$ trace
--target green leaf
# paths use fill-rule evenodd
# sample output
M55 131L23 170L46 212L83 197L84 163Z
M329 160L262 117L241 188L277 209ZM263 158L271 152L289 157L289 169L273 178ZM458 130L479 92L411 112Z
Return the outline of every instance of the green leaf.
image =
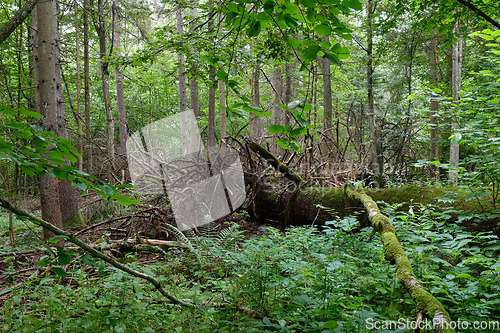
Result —
M216 75L221 81L226 82L227 82L228 78L228 74L223 70L218 70L216 73Z
M284 19L285 23L288 27L295 28L298 26L297 20L292 17L288 14L284 16Z
M89 188L87 186L84 182L78 181L80 180L75 179L72 184L74 186L80 190L81 191L85 191Z
M291 46L292 47L297 48L301 46L302 46L302 41L299 40L294 38L289 37L287 40L287 44Z
M63 278L66 278L67 277L67 273L60 267L52 267L52 271L57 275Z
M275 2L271 0L267 0L264 4L263 9L264 7L264 10L268 11L272 11L274 9L275 3Z
M43 118L43 117L44 116L39 113L32 111L27 110L23 108L18 108L17 110L22 114L28 116L29 116L40 119Z
M58 259L58 263L63 266L68 264L70 262L71 258L66 252L61 252L59 255Z
M363 6L360 1L356 0L346 0L341 3L344 5L345 5L350 8L357 10L362 10L363 8Z
M114 193L114 189L110 186L108 184L100 183L99 185L98 183L98 188L103 192L108 195L113 195Z
M312 61L316 58L317 54L321 49L322 48L318 45L314 45L305 49L302 53L302 58L307 61Z
M55 177L60 179L63 180L68 178L68 174L64 171L61 169L57 168L53 168L53 173Z
M261 28L261 21L256 21L252 23L249 26L246 31L246 35L249 37L254 37L260 34Z
M295 129L290 132L290 136L299 136L307 134L307 128L305 127L300 127Z
M289 140L284 138L279 138L276 143L282 148L284 149L288 149L289 148L288 146Z
M323 36L329 36L332 32L332 30L330 26L325 24L320 24L315 27L314 30L318 35Z
M342 64L342 63L337 55L333 53L328 52L324 52L325 54L325 58L329 60L332 64L339 66L343 65Z
M315 0L301 0L300 3L304 6L309 8L310 7L314 7L316 5L317 1Z
M13 113L12 109L2 106L0 109L0 110L4 115L9 116L14 116L14 111Z
M266 12L260 12L260 13L256 15L256 19L260 21L268 21L272 20L272 17Z
M286 13L290 14L294 14L298 13L299 9L294 3L290 2L285 2L283 5L283 11Z
M133 199L127 196L118 194L114 194L107 199L111 200L115 200L119 204L127 206L133 204L139 204L141 203L139 200Z
M95 260L92 256L88 255L84 255L83 257L82 255L82 260L84 264L88 266L93 267L96 265L96 261Z
M442 89L437 88L433 88L432 90L431 88L431 91L437 94L441 94L442 93Z
M268 127L268 132L274 134L280 134L284 131L284 127L280 125L272 125Z
M227 14L225 20L226 24L231 24L238 15L238 13L231 11L228 13Z

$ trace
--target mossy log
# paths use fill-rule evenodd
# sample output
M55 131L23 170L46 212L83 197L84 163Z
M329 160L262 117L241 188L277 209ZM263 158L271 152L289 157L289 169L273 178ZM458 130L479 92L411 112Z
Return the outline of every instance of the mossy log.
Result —
M309 187L292 183L291 186L279 188L275 185L267 183L257 187L253 195L253 203L248 211L263 223L272 222L277 222L284 226L320 224L333 219L332 212L320 207L329 208L336 215L343 217L360 212L360 219L362 227L370 225L369 221L360 202L347 197L341 188L319 187ZM465 192L457 188L436 188L412 186L406 186L399 188L369 189L363 189L375 202L383 201L389 204L403 203L400 209L407 210L410 204L414 205L421 204L425 205L430 204L449 210L461 210L471 215L492 210L491 201L483 199L480 204L475 200L469 200L470 192ZM468 227L483 231L496 230L499 235L500 231L497 225L497 221L491 221L483 222L479 225L473 225L473 220L463 221ZM458 213L449 213L452 218L457 217Z
M413 271L409 260L396 235L396 231L394 227L390 222L388 217L382 214L374 200L367 194L364 191L356 190L351 186L345 186L345 193L350 198L361 202L367 211L369 219L374 229L374 231L380 233L384 249L384 257L389 261L396 266L396 273L399 281L410 294L416 304L417 311L422 312L428 316L433 322L434 328L437 332L456 332L451 328L451 318L449 314L442 305L416 278Z

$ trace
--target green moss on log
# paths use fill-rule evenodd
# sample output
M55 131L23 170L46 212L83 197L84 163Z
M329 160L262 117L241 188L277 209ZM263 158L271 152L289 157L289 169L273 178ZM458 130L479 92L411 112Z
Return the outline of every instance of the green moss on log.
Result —
M63 222L64 229L65 228L86 227L86 224L83 218L83 217L79 211L74 212L69 219Z
M350 185L344 187L345 192L348 197L361 202L367 211L369 219L372 223L374 230L377 230L381 235L382 241L384 248L384 255L386 259L396 266L396 273L398 280L410 294L416 303L417 310L424 312L433 322L440 324L434 327L437 332L456 332L448 328L451 318L440 302L425 289L415 277L411 264L403 248L397 238L395 229L390 222L389 218L381 213L376 203L368 194L363 191L356 190Z

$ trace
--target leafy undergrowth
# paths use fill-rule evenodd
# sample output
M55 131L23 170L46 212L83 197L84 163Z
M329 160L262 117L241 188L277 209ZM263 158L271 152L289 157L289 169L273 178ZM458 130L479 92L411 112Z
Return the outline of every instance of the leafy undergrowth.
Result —
M354 216L342 219L336 218L323 227L294 227L283 232L267 227L264 235L246 239L236 227L225 229L215 237L190 237L193 251L174 249L158 254L143 255L131 253L126 256L131 266L160 278L165 286L177 297L192 300L201 306L185 308L169 304L148 284L113 268L96 263L76 251L70 264L60 256L39 258L66 265L67 278L62 278L44 269L34 278L18 283L13 275L4 280L10 287L0 291L3 307L0 329L12 332L271 332L377 332L368 323L385 320L416 320L414 303L395 278L394 267L384 260L382 247L378 237L366 242L370 229L353 232L358 223ZM436 213L434 206L413 207L407 212L396 212L396 206L386 206L386 210L398 230L398 235L412 262L416 275L446 307L454 319L463 321L496 320L500 317L500 264L497 256L499 248L498 238L490 233L468 233L457 227L445 226L446 213ZM201 305L205 302L226 302L249 308L263 314L264 319L258 319L231 306L217 307ZM2 259L7 271L15 271L16 263L8 256Z

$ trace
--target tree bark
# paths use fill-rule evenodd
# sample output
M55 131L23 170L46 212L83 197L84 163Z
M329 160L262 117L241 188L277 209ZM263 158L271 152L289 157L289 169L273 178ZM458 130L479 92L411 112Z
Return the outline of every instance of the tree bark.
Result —
M226 137L227 133L226 124L226 111L225 104L226 106L225 93L225 86L224 82L220 81L218 82L219 94L220 114L220 124L221 140L222 140Z
M459 149L460 151L459 142L460 137L459 126L459 110L461 83L462 61L462 55L463 37L459 30L459 20L457 19L453 32L457 39L456 43L452 46L452 96L453 102L456 106L452 107L453 113L451 131L452 129L452 138L450 144L450 158L449 181L452 185L457 186L458 182Z
M278 66L274 70L273 81L274 93L275 95L273 105L272 119L273 125L283 125L285 116L284 111L278 104L283 103L283 92L284 88L283 83L283 72L282 67ZM279 157L284 155L285 151L283 148L276 144L271 147L273 147L273 153ZM275 136L275 140L279 137Z
M430 156L431 160L436 161L440 161L439 155L439 151L438 124L438 117L437 113L439 109L439 103L436 99L432 98L430 104L430 137L431 145ZM430 68L431 84L434 88L438 88L439 84L438 50L438 40L437 33L434 31L434 35L431 41L430 46L429 58L430 62ZM440 175L439 167L436 165L432 165L431 168L433 174L436 181L439 181Z
M252 106L256 107L260 107L260 64L258 61L253 68L252 77ZM251 115L252 119L251 117L249 128L249 134L260 140L262 134L262 130L261 117L259 116Z
M91 141L92 132L91 129L90 98L90 89L89 48L89 31L88 12L90 9L88 5L88 0L84 0L83 5L83 18L84 40L84 105L86 137L86 147L85 151L86 161L86 169L89 174L93 174L93 157Z
M187 105L187 92L185 72L185 58L184 54L180 53L178 55L179 68L178 69L179 95L179 111L182 112L186 111ZM180 6L176 11L176 23L178 32L180 37L182 36L184 31L183 28L183 22L182 9Z
M101 70L102 89L103 93L107 130L107 152L108 156L107 171L107 179L109 183L114 183L115 155L114 132L114 127L115 129L113 114L111 106L109 70L109 63L106 59L107 55L106 46L106 34L104 16L104 5L103 0L98 0L98 20L96 27L99 43Z
M78 6L78 2L76 0L74 3L75 27L75 41L76 63L76 73L77 103L77 113L78 147L78 151L81 155L78 158L78 169L83 171L83 156L84 152L83 143L83 128L82 123L81 100L81 70L80 65L81 61L80 56L80 40L79 36L80 32L79 25Z
M124 86L123 84L124 78L123 72L118 64L115 68L115 79L117 98L117 102L118 124L120 144L120 149L122 154L126 154L126 142L128 137L127 128L127 121L125 105ZM117 56L121 56L121 38L120 15L120 9L115 1L113 4L114 18L114 38L113 40L115 52Z
M326 57L321 60L322 69L323 89L323 132L322 141L320 146L323 159L332 162L330 152L332 145L333 140L332 121L333 106L332 101L331 74L330 62ZM328 42L329 38L325 35L323 38L323 42Z
M0 30L0 45L15 31L18 26L22 24L24 20L28 17L39 1L40 0L28 0L25 5L21 7L9 21L4 24Z
M367 101L369 124L371 135L371 160L373 176L377 186L382 189L383 185L384 160L381 138L381 130L376 123L374 96L373 73L374 73L373 62L373 17L374 11L373 0L368 0L367 3Z
M34 57L34 69L35 85L37 93L35 94L37 109L43 116L42 126L45 131L50 131L57 134L57 106L58 108L56 77L56 44L57 14L55 10L55 0L40 2L36 7L34 15L34 41L35 41L33 53ZM57 179L46 174L41 177L39 185L42 218L57 227L62 229L62 222L59 199L59 185ZM53 232L44 227L43 234L45 240L55 236Z
M58 180L59 192L59 208L61 212L61 216L63 227L68 228L66 227L84 226L85 224L82 216L79 211L78 202L78 190L74 187L71 186L71 180L69 178L62 180ZM54 50L56 63L55 70L55 74L57 94L57 135L62 138L68 139L66 116L66 111L63 93L61 76L62 70L60 58L60 48L58 26L56 22L56 29L55 33L56 37L56 42ZM54 12L57 13L57 4L54 0ZM65 160L66 164L70 164L69 160Z

